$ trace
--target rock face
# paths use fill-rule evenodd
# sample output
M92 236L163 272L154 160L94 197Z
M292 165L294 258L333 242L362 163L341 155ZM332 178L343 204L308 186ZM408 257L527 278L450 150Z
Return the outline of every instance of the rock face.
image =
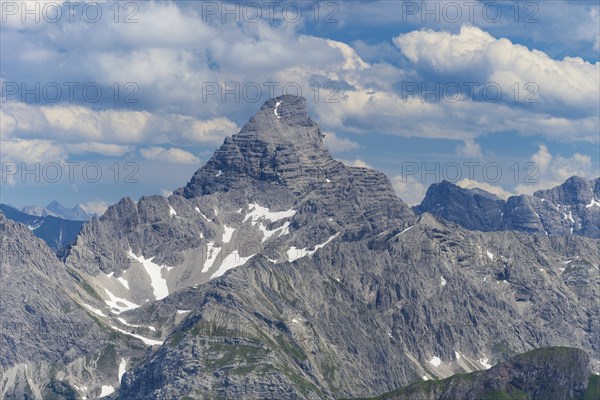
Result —
M42 241L36 238L22 225L9 220L0 212L0 236L2 253L0 290L1 298L0 320L2 324L2 351L0 355L0 365L5 366L26 361L50 360L54 362L68 360L78 355L87 347L93 348L97 332L90 328L94 324L86 312L77 307L64 290L69 288L61 285L61 281L69 281L66 270ZM61 333L62 340L52 340L53 335ZM82 329L72 330L72 328L79 325Z
M67 265L88 275L88 279L106 301L111 299L103 293L107 288L115 295L137 304L161 299L155 295L152 278L140 260L151 260L159 272L168 293L197 284L202 284L234 267L240 266L257 254L265 254L275 261L291 260L342 233L345 240L357 240L393 227L405 227L415 218L408 206L395 196L391 183L384 174L370 169L349 167L333 159L325 147L320 129L307 115L305 99L295 96L284 96L267 102L239 133L227 139L210 160L196 172L189 183L167 199L160 196L142 197L137 203L130 199L124 199L109 208L103 216L86 224L66 259ZM136 290L129 290L116 281L109 285L104 278L109 274L125 280L135 279Z
M377 397L377 399L400 400L449 400L460 399L469 400L492 399L555 400L581 400L586 398L586 394L591 393L594 388L587 388L590 380L589 359L585 352L575 348L559 347L551 347L538 349L516 356L505 362L500 363L488 370L464 375L456 375L441 381L427 381L414 384Z
M447 181L444 181L438 184L434 184L430 186L422 203L413 209L419 214L426 212L430 213L459 224L467 229L485 231L495 231L502 230L503 225L502 216L505 202L500 199L496 199L489 193L482 191L475 191L459 187Z
M283 186L290 195L301 198L294 201L301 201L310 196L310 201L306 206L323 214L354 213L356 208L360 208L371 229L380 230L413 216L410 209L395 196L389 180L382 173L370 169L348 167L333 159L325 147L320 127L308 117L305 98L286 95L266 102L257 114L242 129L238 134L226 139L207 164L197 171L188 185L174 193L189 198L237 189L269 191L272 186Z
M523 195L510 197L506 201L488 196L481 190L464 189L446 181L430 186L422 203L413 209L418 214L428 212L459 224L468 229L484 231L512 230L526 232L537 232L550 235L580 235L600 239L600 178L593 181L574 176L561 185L548 190L538 191L532 196Z
M599 356L592 327L597 325L598 306L595 298L598 282L597 268L580 258L572 270L565 269L564 254L588 254L585 259L598 260L597 245L591 239L534 237L513 233L483 234L464 230L424 215L409 231L392 230L358 242L333 241L310 257L301 258L292 263L273 264L265 257L256 257L247 265L196 289L182 291L158 304L142 308L149 318L168 314L179 308L192 310L155 354L125 376L118 398L173 398L178 396L240 398L331 398L374 395L423 378L441 378L453 373L482 369L513 354L539 346L576 344Z
M87 370L92 376L89 385L68 371L63 376L78 396L98 397L118 388L109 398L132 399L237 398L242 399L324 399L376 395L419 380L484 369L518 353L544 346L573 345L588 352L594 369L599 369L600 350L595 333L600 313L598 302L600 251L597 240L580 236L550 236L512 231L478 232L426 213L416 216L395 194L386 176L370 169L348 167L332 158L323 145L323 136L317 124L308 118L304 98L284 96L268 101L238 134L228 137L207 164L201 167L187 184L170 197L150 196L134 201L127 198L110 207L103 216L87 222L59 266L70 272L59 287L70 287L71 298L95 321L101 331L111 333L109 343L99 340L104 368L92 367L81 361L76 371ZM27 363L28 371L36 371L38 388L52 383L44 368ZM476 191L480 204L499 204L492 196ZM18 394L23 377L13 370L13 387ZM482 211L470 220L472 224L492 218ZM55 393L64 389L54 380Z
M82 359L99 351L109 338L107 332L99 329L95 321L71 297L75 286L71 284L72 278L59 260L41 240L33 236L26 226L8 219L0 212L0 349L0 397L4 399L37 399L48 398L54 392L52 382L68 365L72 366L71 382L85 381L91 386L92 376L81 375L86 368L76 368L77 363L83 365ZM55 366L51 373L51 365Z

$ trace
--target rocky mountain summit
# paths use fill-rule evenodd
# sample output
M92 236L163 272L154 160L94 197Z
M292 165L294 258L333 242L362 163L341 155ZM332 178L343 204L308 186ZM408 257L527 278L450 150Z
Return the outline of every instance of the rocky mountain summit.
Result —
M526 232L536 232L549 235L579 235L600 239L600 177L593 181L574 176L555 188L535 192L533 196L524 195L512 196L505 201L481 190L466 189L445 181L430 186L423 201L412 209L418 214L426 212L436 215L472 230L488 231L511 230Z
M321 128L308 116L304 98L283 96L267 101L239 133L227 138L210 160L197 171L188 183L169 197L147 196L135 201L126 197L84 226L62 261L51 262L64 275L55 283L95 325L99 335L94 347L83 342L75 361L48 360L58 370L54 375L28 358L20 360L36 378L28 385L39 391L53 382L77 398L144 399L226 398L247 399L326 399L377 395L418 381L444 379L454 374L484 370L519 353L545 346L573 346L588 353L591 371L599 370L600 349L596 335L600 313L598 301L600 253L597 239L578 235L549 235L508 230L489 232L470 230L426 212L416 216L396 195L384 174L367 168L349 167L333 159L324 146ZM24 381L14 373L15 362L8 360L0 373L0 388L18 397ZM15 319L27 317L27 310L15 306ZM34 250L30 256L45 259L46 255ZM27 287L21 288L22 296L32 296ZM60 342L63 336L58 330L53 340Z

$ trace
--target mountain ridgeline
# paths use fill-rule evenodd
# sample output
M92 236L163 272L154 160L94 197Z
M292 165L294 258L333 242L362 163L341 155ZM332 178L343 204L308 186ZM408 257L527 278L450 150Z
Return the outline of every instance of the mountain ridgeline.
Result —
M10 357L0 358L0 388L2 398L70 398L143 399L325 399L371 397L415 386L425 397L397 397L447 399L490 386L510 394L518 390L537 399L544 382L560 382L574 399L589 389L588 376L600 370L600 347L597 335L600 317L598 300L600 249L592 226L544 232L506 227L477 229L477 221L495 220L494 211L465 216L463 223L425 211L413 212L395 193L386 175L372 169L351 167L333 159L325 147L320 127L309 117L304 98L286 95L267 101L240 131L227 139L185 185L168 197L148 196L135 201L127 197L84 225L61 262L26 229L3 218L2 249L2 294L1 310L11 309L10 320L36 325L50 312L49 322L86 327L84 339L73 339L73 329L51 329L51 336L29 339L17 330L3 330L0 345L11 345ZM581 206L591 213L581 224L593 224L597 194L576 196L554 188L539 197L539 202L573 206L565 212L579 222ZM55 278L40 281L40 290L12 282L12 270L25 267L31 273L47 267ZM474 203L488 201L503 210L507 203L470 191ZM535 348L550 358L527 356ZM35 244L26 255L22 249L30 243Z
M551 235L579 235L600 239L600 177L593 181L573 176L557 187L535 192L533 196L523 195L510 197L505 201L492 194L481 190L465 189L445 181L430 186L423 201L412 209L418 214L427 212L456 223L468 229L483 231L493 231L510 230Z

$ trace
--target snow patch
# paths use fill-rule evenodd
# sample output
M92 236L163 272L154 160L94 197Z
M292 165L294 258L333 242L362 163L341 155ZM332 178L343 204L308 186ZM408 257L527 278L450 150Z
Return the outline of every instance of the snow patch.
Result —
M485 369L488 369L492 367L488 362L489 361L487 357L485 358L480 358L478 361L481 365L485 367Z
M454 353L455 354L455 358L458 360L462 359L461 358L460 352L459 354L456 350Z
M215 261L221 250L221 248L215 246L215 242L208 242L207 245L207 257L204 263L203 267L204 268L200 271L204 273L206 272L211 268Z
M172 216L177 216L177 213L176 212L170 204L169 207L169 214Z
M440 277L441 279L441 285L442 287L446 285L447 283L446 279L442 276Z
M164 341L160 341L152 339L147 338L140 335L134 334L118 328L112 325L109 325L112 329L119 332L124 334L138 339L144 342L145 344L154 346L157 345L162 345Z
M115 392L115 390L113 386L109 385L102 385L101 389L100 398L105 397Z
M115 278L127 289L129 289L129 285L127 280L123 277L117 277L119 278Z
M191 310L177 310L177 314L185 314L191 312Z
M120 317L118 317L117 320L123 324L127 326L133 327L136 328L146 328L154 332L157 330L152 326L144 326L132 324L128 323L124 318Z
M436 367L439 367L441 364L441 359L439 357L435 356L430 360L427 361Z
M113 279L113 278L117 280L127 289L129 289L128 281L123 277L114 278L114 271L107 274L105 274L108 279Z
M167 285L167 281L162 276L163 269L167 269L165 265L159 266L151 261L156 257L151 257L150 259L146 259L142 256L136 256L130 249L129 257L136 260L141 263L151 280L151 286L152 286L155 298L157 300L163 299L169 295L169 290Z
M494 259L494 254L489 251L486 250L487 256L492 262Z
M430 379L426 376L423 376L423 380L426 381Z
M276 102L276 107L275 105L274 112L275 115L279 120L280 116L278 114L278 107L280 106L281 102L279 101L280 102Z
M406 232L410 230L413 226L411 226L407 228L400 232L398 235L401 235Z
M224 225L224 231L222 239L223 244L224 243L228 243L230 242L234 232L235 232L235 229L227 226L228 225Z
M221 176L223 172L221 171L223 170L218 170L218 171L215 176L217 177Z
M195 207L195 209L202 217L208 221L210 221L200 210L198 207Z
M263 234L263 239L262 237L261 241L264 242L277 233L278 233L278 237L288 234L289 234L289 227L292 223L290 221L286 221L282 226L273 230L269 230L264 226L262 224L258 224L259 229L260 229Z
M292 209L276 212L271 212L268 208L260 206L256 203L250 203L249 206L250 212L246 216L243 221L244 223L250 218L253 226L260 220L265 219L274 222L278 221L285 218L289 218L295 215L296 211Z
M600 207L600 201L599 201L594 198L593 197L590 203L586 205L586 208L596 207Z
M122 357L120 364L119 363L118 377L118 381L121 382L121 379L124 374L126 371L127 362L124 357L123 359Z
M311 256L318 250L325 246L339 235L339 232L338 232L323 243L315 246L314 250L307 250L307 248L302 248L302 249L292 246L287 250L288 260L291 262L303 257L307 256Z
M106 317L107 316L103 314L101 310L95 308L86 304L81 304L95 314L102 317Z
M140 307L139 305L129 301L129 300L121 298L115 295L107 289L104 289L110 300L104 300L105 302L111 309L115 314L119 314L125 311L135 309Z
M239 256L238 250L235 250L225 258L219 267L219 268L211 277L211 279L221 276L226 272L231 269L238 267L246 263L250 259L255 255L252 255L247 257L243 257Z

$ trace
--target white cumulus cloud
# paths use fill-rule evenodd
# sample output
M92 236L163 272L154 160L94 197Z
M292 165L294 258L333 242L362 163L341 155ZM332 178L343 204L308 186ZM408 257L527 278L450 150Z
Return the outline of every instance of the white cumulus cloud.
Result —
M140 149L141 156L146 159L166 162L178 164L197 164L201 162L196 156L189 152L178 148L169 148L169 149L157 146L149 147Z

